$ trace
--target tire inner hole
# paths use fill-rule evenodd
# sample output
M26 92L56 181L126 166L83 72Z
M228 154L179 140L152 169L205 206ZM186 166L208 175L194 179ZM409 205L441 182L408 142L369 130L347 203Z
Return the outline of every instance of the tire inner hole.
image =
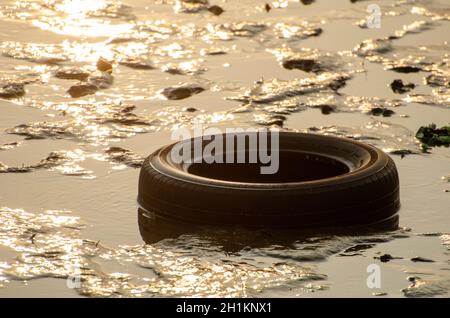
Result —
M249 163L249 152L246 152L245 163L236 163L236 153L234 163L208 163L204 161L200 163L192 163L185 168L187 172L202 177L227 181L254 183L278 183L301 182L323 179L338 176L350 172L350 168L344 163L333 158L317 154L294 151L281 151L279 155L278 171L273 174L261 174L261 167L265 166L274 165L274 163L270 163L264 164L260 162L254 163ZM272 161L276 159L276 156L271 156ZM226 162L224 156L222 161Z

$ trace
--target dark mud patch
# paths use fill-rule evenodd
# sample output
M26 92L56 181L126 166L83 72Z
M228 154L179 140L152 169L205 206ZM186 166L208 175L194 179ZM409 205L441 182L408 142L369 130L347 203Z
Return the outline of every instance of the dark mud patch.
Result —
M357 71L359 66L355 65L351 58L342 54L338 54L309 49L293 50L283 48L285 49L271 50L283 68L290 70L297 69L309 73L319 74L327 72L348 71Z
M89 95L95 94L98 90L102 89L106 89L110 87L113 83L114 79L112 75L108 72L101 72L101 73L90 75L86 81L87 82L81 82L74 85L70 87L68 91L67 91L72 98L77 98Z
M1 163L0 164L0 173L26 173L35 171L41 169L48 169L60 165L65 162L69 160L69 158L64 150L59 152L51 152L46 158L42 159L39 163L31 165L24 165L17 167L9 167Z
M21 145L21 142L17 142L17 141L15 142L7 143L0 146L0 151L12 150L13 149Z
M127 67L130 68L138 70L151 70L155 69L155 65L154 67L150 62L142 60L134 59L124 59L120 61L119 60L119 65L122 65Z
M14 127L6 130L7 133L17 135L24 136L26 140L37 139L72 139L76 137L74 133L71 131L70 124L66 122L38 122L34 123L26 124L21 124Z
M129 150L119 147L111 147L104 151L108 156L109 159L114 162L123 164L133 168L137 168L141 167L145 158L137 154L136 154Z
M248 103L265 104L269 104L278 102L293 103L296 101L300 102L299 97L315 93L331 90L333 93L345 85L346 81L352 77L348 74L334 73L325 73L318 76L301 79L297 79L289 81L275 79L269 80L262 80L255 83L254 87L241 96L228 99Z
M76 98L83 97L89 95L95 94L99 89L96 85L87 83L78 83L78 84L71 86L68 91L67 91L72 98Z

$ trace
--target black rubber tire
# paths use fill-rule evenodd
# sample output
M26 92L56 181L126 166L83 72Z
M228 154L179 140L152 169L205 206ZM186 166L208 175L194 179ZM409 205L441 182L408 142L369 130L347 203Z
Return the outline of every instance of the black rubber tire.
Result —
M392 230L398 226L397 213L400 207L398 174L393 160L381 150L363 143L347 139L322 135L285 132L280 132L280 152L290 150L312 152L328 157L337 158L353 166L350 172L333 177L305 182L271 183L258 183L232 182L202 177L189 173L179 165L173 163L168 155L174 144L159 149L146 159L140 171L138 201L141 208L149 213L164 219L192 223L226 225L241 225L251 227L290 228L302 228L307 229L363 226L389 223Z

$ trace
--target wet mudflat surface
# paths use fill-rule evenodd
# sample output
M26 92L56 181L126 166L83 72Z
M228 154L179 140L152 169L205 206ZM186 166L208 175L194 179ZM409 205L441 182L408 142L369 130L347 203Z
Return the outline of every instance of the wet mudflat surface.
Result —
M450 288L450 149L436 146L424 154L415 134L419 127L433 123L440 127L450 123L449 8L447 1L376 1L381 10L381 29L370 29L366 20L368 1L274 1L267 8L261 1L154 1L130 0L125 3L104 0L88 1L5 1L0 6L0 296L167 296L376 297L448 297ZM138 226L146 221L139 217L136 202L138 169L144 157L169 141L172 128L191 127L197 123L217 127L268 127L342 136L373 144L391 154L399 170L401 186L400 230L394 232L369 235L304 236L295 232L293 241L271 231L221 230L204 228L190 234L159 226L151 239L159 242L144 244ZM381 287L373 289L367 288L367 266L374 263L381 267ZM79 275L82 282L73 289L67 288L66 277ZM167 232L170 237L159 241Z

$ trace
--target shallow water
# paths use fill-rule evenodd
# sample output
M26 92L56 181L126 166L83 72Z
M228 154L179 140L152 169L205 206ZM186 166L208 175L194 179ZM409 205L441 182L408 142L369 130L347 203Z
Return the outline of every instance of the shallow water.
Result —
M219 17L208 11L206 4L172 0L84 1L58 0L0 1L0 87L16 83L14 94L0 99L0 296L184 296L361 297L383 295L387 297L450 296L449 149L433 148L430 154L422 154L414 135L419 127L433 122L439 125L449 124L449 7L446 0L376 1L381 7L381 29L366 28L367 1L314 1L307 6L301 1L273 1L268 13L262 1L209 1L225 10ZM373 144L392 154L399 171L401 186L400 230L391 233L308 237L296 232L293 240L268 230L251 232L241 229L202 229L190 232L156 228L156 238L141 238L136 200L138 168L145 156L170 141L170 130L195 123L218 127L268 126L291 130L342 136ZM366 286L368 264L381 265L381 286L372 290ZM90 94L74 99L66 92L83 78L91 85ZM412 90L399 95L388 85L396 79L416 84ZM95 70L100 57L113 61L112 75ZM82 277L76 288L67 288L66 277ZM397 258L382 263L378 258L385 253ZM412 262L417 255L435 262ZM179 86L190 88L189 93L171 90Z

